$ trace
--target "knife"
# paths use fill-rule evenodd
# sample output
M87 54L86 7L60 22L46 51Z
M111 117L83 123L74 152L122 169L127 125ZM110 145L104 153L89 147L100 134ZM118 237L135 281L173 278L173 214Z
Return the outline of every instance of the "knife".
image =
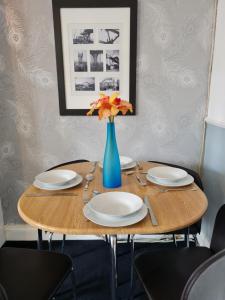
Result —
M30 193L23 195L26 197L44 197L59 196L77 196L77 194L73 193Z
M152 208L149 201L148 196L144 196L144 202L148 210L151 220L153 226L158 226L158 222L156 218Z

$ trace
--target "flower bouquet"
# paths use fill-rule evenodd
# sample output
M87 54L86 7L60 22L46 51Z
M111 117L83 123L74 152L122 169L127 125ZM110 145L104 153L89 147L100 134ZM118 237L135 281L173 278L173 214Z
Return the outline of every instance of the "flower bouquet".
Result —
M132 112L132 104L118 97L120 93L114 93L110 96L104 94L100 94L100 98L93 102L91 105L90 111L86 115L92 115L95 110L98 110L98 115L100 120L108 117L107 130L107 137L105 150L103 164L103 186L107 188L115 188L121 186L121 171L120 162L117 144L116 140L114 119L120 111L124 116L128 111Z

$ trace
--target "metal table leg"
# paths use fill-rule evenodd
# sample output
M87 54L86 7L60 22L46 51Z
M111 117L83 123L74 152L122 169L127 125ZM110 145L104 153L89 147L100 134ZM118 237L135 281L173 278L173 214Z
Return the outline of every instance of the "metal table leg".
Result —
M51 231L49 234L48 241L49 251L52 251L52 238L53 234Z
M131 236L130 234L130 239L131 253L130 270L130 295L129 299L132 300L133 298L134 276L134 234L132 234Z
M115 235L111 235L109 236L111 251L111 266L112 270L111 275L111 298L112 300L116 300L117 298L116 293L117 295L117 265L116 252L117 240L117 236Z
M186 240L186 247L188 247L189 249L190 245L190 238L189 240L190 236L189 238L190 232L189 226L187 229Z
M38 235L37 244L37 248L38 250L42 250L43 248L43 243L42 230L40 229L38 229Z

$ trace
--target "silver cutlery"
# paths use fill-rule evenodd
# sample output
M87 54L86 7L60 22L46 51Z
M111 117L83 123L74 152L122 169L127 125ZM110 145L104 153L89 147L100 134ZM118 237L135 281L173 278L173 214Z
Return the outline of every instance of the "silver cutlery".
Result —
M140 163L139 161L136 162L137 166L137 167L139 171L142 170L143 170L143 168Z
M148 174L148 171L140 171L141 174Z
M94 163L93 161L92 169L88 172L93 173L94 173L96 169L97 164L96 160Z
M132 171L128 171L122 172L126 175L131 175L135 173L137 171L134 170L130 170ZM138 173L142 174L146 174L149 172L145 171L141 171Z
M189 189L185 188L187 189L182 188L184 189L180 188L167 188L163 189L165 188L161 188L158 190L162 193L164 193L170 191L196 191L199 189L197 188L187 188Z
M144 202L148 210L149 215L151 219L151 221L153 226L158 226L158 222L156 218L153 210L150 203L148 196L144 196Z
M136 178L138 182L141 186L146 186L147 185L146 181L141 178L138 174L135 174Z
M131 175L135 173L135 171L133 169L132 171L127 171L123 173L126 175Z
M84 204L87 204L89 202L90 198L88 193L87 190L84 190L83 192L82 199Z
M55 196L77 196L77 194L73 193L50 193L52 194L48 193L30 193L23 195L26 197L45 197L50 196L48 197Z
M83 200L84 204L87 204L88 203L90 199L89 195L86 190L83 192ZM93 190L92 193L92 197L96 196L97 195L102 193L96 190Z
M92 193L93 197L99 194L100 194L102 193L97 190L93 190Z
M85 192L86 194L85 199L83 196L83 201L85 205L89 202L90 198L88 196L86 190ZM101 194L99 191L95 190L93 190L92 193L92 197L97 196L95 195ZM86 221L89 222L90 220L86 218Z
M85 179L86 179L86 183L84 189L84 190L88 190L89 186L89 184L94 178L94 174L97 164L97 162L94 162L92 167L88 174L86 174Z

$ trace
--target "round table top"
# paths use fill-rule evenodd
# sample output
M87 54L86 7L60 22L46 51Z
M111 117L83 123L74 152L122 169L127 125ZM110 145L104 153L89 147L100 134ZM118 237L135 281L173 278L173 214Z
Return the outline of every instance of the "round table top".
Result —
M203 216L206 211L208 203L205 194L194 183L190 186L185 187L186 191L175 191L161 192L160 187L152 183L148 182L147 186L140 186L137 181L135 174L129 175L122 171L122 186L113 191L123 191L136 194L143 198L146 194L149 197L153 210L158 222L158 226L153 226L148 215L140 222L130 226L114 228L97 225L86 219L83 214L83 209L84 205L82 197L85 180L79 185L73 188L68 189L56 192L40 190L32 185L27 188L18 201L18 212L22 219L27 223L37 228L47 231L68 234L86 235L119 234L150 234L167 233L184 228L195 223ZM90 183L89 188L90 198L93 190L97 190L101 192L111 191L102 187L102 171L98 165L94 175L94 180ZM70 169L75 171L84 177L92 167L92 163L78 163L64 166L62 169ZM147 170L158 165L157 163L142 162L143 170ZM190 187L197 187L197 190L190 190ZM74 194L66 197L65 193Z

